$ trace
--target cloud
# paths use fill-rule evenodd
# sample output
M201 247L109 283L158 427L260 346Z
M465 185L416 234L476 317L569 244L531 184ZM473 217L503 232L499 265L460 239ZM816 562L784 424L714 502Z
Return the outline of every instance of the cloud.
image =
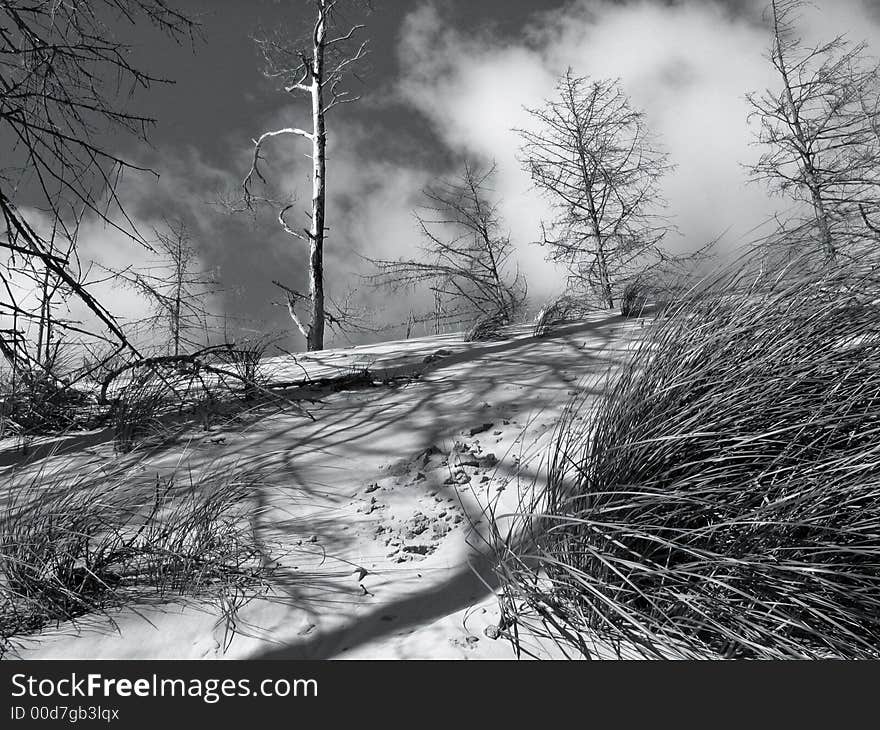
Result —
M520 45L513 45L484 36L470 36L459 33L448 26L434 4L425 4L407 16L401 32L400 63L403 74L398 87L400 96L423 113L441 140L462 155L494 160L499 165L494 188L501 200L500 214L510 233L521 267L529 276L530 291L539 298L561 288L562 272L545 261L543 249L531 244L540 239L540 220L551 215L548 206L534 190L528 177L521 172L518 160L519 137L514 129L528 125L529 117L523 106L538 104L555 82L555 75L536 50Z
M538 237L539 220L548 218L546 203L536 196L516 159L519 140L513 129L532 123L522 108L539 106L552 94L555 80L570 66L576 75L619 79L636 107L646 111L647 119L677 169L664 180L663 190L681 236L667 241L676 250L693 250L722 234L727 247L746 242L783 201L770 199L760 184L749 184L745 166L756 158L745 93L776 85L765 56L770 40L761 18L764 3L753 0L737 3L688 0L682 2L577 0L556 11L538 13L518 37L495 37L479 31L457 31L437 4L425 1L405 18L399 52L403 75L398 88L401 96L420 111L449 147L499 160L500 190L507 199L506 211L521 256L530 262L534 291L548 292L558 285L558 274L532 265L536 248L527 244ZM853 0L805 8L801 30L809 44L855 28L876 40L878 25L867 4Z

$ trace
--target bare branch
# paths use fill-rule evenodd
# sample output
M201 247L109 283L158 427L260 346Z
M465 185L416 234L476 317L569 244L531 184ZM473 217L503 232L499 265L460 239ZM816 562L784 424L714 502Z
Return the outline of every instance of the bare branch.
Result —
M366 28L366 26L362 24L352 26L350 30L344 35L325 41L325 45L329 47L350 40L354 34ZM362 50L365 44L362 44L361 48Z
M308 338L308 330L303 324L296 311L296 307L299 301L307 299L305 295L284 285L277 281L273 280L273 284L283 290L286 296L286 302L289 314L292 320L304 337Z
M284 217L286 212L292 208L293 204L292 203L287 205L279 211L277 218L279 223L284 231L290 235L303 240L308 241L309 239L308 230L301 233L291 228L287 223Z
M283 135L294 135L301 136L310 140L314 139L313 134L298 128L289 127L263 133L259 138L253 140L254 145L253 158L250 170L249 170L242 183L246 201L252 200L251 189L252 179L255 175L262 182L266 181L259 169L259 162L262 158L260 153L263 145L266 140Z

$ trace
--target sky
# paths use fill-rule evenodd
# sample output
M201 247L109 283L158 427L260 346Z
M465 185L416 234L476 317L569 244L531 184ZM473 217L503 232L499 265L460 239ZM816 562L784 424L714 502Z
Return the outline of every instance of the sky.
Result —
M544 260L546 251L538 245L541 221L553 215L520 163L518 130L531 124L525 108L541 106L566 68L592 78L618 78L676 167L662 185L677 232L665 242L676 251L694 250L721 235L721 248L744 244L784 201L769 198L761 184L749 183L745 167L757 157L745 94L777 85L765 56L770 43L761 0L545 0L374 0L370 16L351 15L352 22L366 22L370 55L351 86L363 99L333 110L328 118L328 239L325 250L327 286L336 299L353 289L379 322L401 322L422 302L367 289L359 276L370 271L363 257L417 256L419 236L412 210L422 202L420 190L437 178L457 174L464 159L495 160L498 169L493 190L535 303L561 292L565 276ZM253 331L290 329L290 347L303 349L270 280L305 289L305 245L281 232L270 214L255 219L226 211L215 202L238 189L249 164L254 137L273 128L308 125L308 99L284 93L261 73L261 62L252 38L270 28L298 37L311 26L306 0L176 0L176 6L200 18L200 39L180 46L144 27L122 28L137 64L176 83L156 86L134 98L132 106L156 118L150 146L114 136L114 150L126 159L152 167L160 177L127 174L118 192L142 229L160 226L163 217L187 221L204 267L217 271L229 291L214 303ZM862 0L820 0L802 16L801 31L808 40L828 39L839 32L880 49L879 3ZM300 216L308 209L311 184L307 142L288 135L266 148L268 175L275 186L296 196ZM148 261L150 255L103 225L87 224L80 237L80 256L111 267ZM135 318L144 305L128 292L104 283L98 292L121 317ZM359 341L386 338L397 331L360 336Z

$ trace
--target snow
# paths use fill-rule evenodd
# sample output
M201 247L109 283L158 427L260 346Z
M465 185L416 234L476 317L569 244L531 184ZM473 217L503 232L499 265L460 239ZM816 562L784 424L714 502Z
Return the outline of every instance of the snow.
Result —
M489 503L500 514L515 510L522 494L541 484L546 447L564 405L580 390L595 393L608 369L621 358L641 322L599 315L542 338L532 338L526 328L512 329L508 340L464 344L459 334L387 343L274 358L263 364L279 380L323 377L367 367L375 374L398 375L420 370L419 379L320 395L320 402L303 402L314 421L291 408L255 415L246 422L195 435L187 458L194 462L220 459L257 465L272 470L271 485L258 497L272 509L258 520L262 538L278 540L287 552L271 593L244 606L230 642L216 608L205 604L114 610L117 632L99 618L80 620L77 632L63 626L33 637L19 653L24 658L135 658L139 659L244 658L423 658L497 659L515 657L508 640L488 638L485 629L498 623L499 612L486 541ZM181 458L179 447L164 456L170 461ZM545 656L555 656L552 647L541 647Z

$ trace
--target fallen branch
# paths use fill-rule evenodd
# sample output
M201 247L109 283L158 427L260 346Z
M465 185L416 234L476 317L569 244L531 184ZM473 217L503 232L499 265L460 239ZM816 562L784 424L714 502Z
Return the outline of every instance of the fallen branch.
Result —
M114 380L124 373L140 368L149 368L154 371L164 367L179 367L185 365L192 366L195 373L202 372L230 378L242 383L247 388L257 390L276 398L281 397L269 387L264 386L258 383L253 379L209 363L205 358L215 353L228 352L235 352L235 346L229 343L204 348L195 352L183 355L170 355L149 357L127 363L111 371L103 380L98 403L102 405L108 405L107 393ZM307 417L314 421L314 417L308 411L292 401L287 401L292 405L298 406Z

